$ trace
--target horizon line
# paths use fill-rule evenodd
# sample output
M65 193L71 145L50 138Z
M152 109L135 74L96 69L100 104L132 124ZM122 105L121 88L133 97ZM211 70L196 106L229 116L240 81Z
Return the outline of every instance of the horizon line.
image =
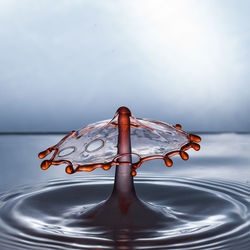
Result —
M0 135L56 135L67 134L71 132L72 131L34 131L30 132L24 131L12 131L8 132L0 131ZM188 131L190 132L184 131L190 134L229 134L233 133L240 134L250 134L250 131Z

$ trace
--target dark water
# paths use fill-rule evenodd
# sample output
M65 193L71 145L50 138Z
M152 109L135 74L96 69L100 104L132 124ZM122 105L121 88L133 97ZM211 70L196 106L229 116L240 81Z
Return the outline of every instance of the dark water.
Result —
M147 214L135 207L129 216L117 223L108 223L112 213L107 214L104 225L84 216L96 205L102 206L102 201L106 200L112 191L113 179L113 171L105 172L101 170L90 173L81 173L69 176L64 173L64 168L58 166L45 172L39 169L39 161L35 156L40 149L56 142L62 136L0 136L1 153L0 216L0 249L129 249L250 249L250 188L249 181L250 153L249 155L250 135L222 134L220 135L204 135L201 152L193 152L189 149L190 159L187 163L174 156L174 166L167 169L162 161L152 161L141 167L135 179L135 184L138 197L147 203L153 213Z

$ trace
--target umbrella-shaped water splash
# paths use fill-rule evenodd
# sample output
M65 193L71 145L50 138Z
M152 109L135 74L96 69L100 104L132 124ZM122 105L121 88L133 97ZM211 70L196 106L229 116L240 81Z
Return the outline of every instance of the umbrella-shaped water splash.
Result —
M134 176L138 167L145 161L156 159L163 159L168 167L172 166L171 156L179 154L183 160L188 160L188 155L185 151L190 148L197 150L201 149L198 143L201 140L199 136L184 132L179 124L173 126L162 122L153 120L136 118L132 115L128 108L122 107L117 110L113 119L96 122L76 131L73 131L63 138L60 142L40 153L38 158L43 158L54 151L54 153L50 160L42 161L41 168L45 170L52 165L58 165L63 163L67 163L66 172L70 174L79 171L91 171L99 167L107 170L116 165L131 165L131 174Z
M136 119L127 107L120 107L117 111L113 119L99 122L89 125L77 131L73 131L65 137L57 144L40 153L38 158L44 158L53 151L54 152L50 160L43 161L41 165L42 169L47 169L52 165L67 164L66 172L70 174L80 171L91 171L99 167L107 170L116 164L116 170L113 191L110 197L105 201L84 212L79 219L79 223L83 222L92 225L110 226L116 228L131 227L131 225L136 225L142 228L153 225L152 223L162 223L162 219L165 215L162 210L142 201L137 197L134 186L133 178L136 173L136 169L145 161L153 159L163 159L168 167L172 166L171 156L178 154L185 160L188 160L188 155L185 151L191 147L197 151L201 147L196 143L201 140L200 137L182 131L180 125L171 126L162 122L145 119Z

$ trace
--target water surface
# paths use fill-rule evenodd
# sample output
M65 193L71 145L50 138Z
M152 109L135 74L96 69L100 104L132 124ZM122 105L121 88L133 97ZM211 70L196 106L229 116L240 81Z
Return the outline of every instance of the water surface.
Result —
M249 198L250 176L249 172L250 160L249 148L250 144L250 136L246 134L213 134L202 136L201 149L198 153L189 149L190 160L186 162L182 161L177 156L173 157L174 164L173 168L166 168L162 161L157 160L146 163L138 170L138 174L135 178L135 185L138 197L148 204L156 213L158 219L153 220L150 216L140 218L140 214L135 211L128 219L129 223L120 222L119 227L115 227L110 223L98 223L84 217L85 212L99 204L109 197L112 190L114 169L107 172L100 169L90 173L83 172L68 176L64 171L64 167L56 166L46 171L40 170L40 161L37 157L37 153L48 146L56 143L61 135L6 135L0 136L1 157L0 212L0 249L132 249L249 249L250 228L249 223L250 209Z

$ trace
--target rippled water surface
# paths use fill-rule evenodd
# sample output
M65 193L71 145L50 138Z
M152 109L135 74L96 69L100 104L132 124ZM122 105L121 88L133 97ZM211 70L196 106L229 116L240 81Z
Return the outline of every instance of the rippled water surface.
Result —
M250 187L249 182L250 178L249 173L250 158L249 153L250 135L222 134L220 135L203 135L202 149L199 153L190 151L190 160L186 163L174 157L174 166L167 169L161 161L152 161L141 167L135 179L136 192L138 196L148 208L149 213L133 207L129 216L118 222L112 222L112 213L101 216L106 217L99 223L86 216L87 212L98 206L101 210L104 202L109 196L112 190L114 171L105 172L101 170L91 173L81 173L69 176L64 173L64 168L59 166L47 171L40 170L39 165L40 161L36 157L37 151L58 140L62 136L1 136L0 141L2 161L1 165L0 220L0 249L120 249L246 249L250 249L250 227L249 223L250 211L249 193Z

